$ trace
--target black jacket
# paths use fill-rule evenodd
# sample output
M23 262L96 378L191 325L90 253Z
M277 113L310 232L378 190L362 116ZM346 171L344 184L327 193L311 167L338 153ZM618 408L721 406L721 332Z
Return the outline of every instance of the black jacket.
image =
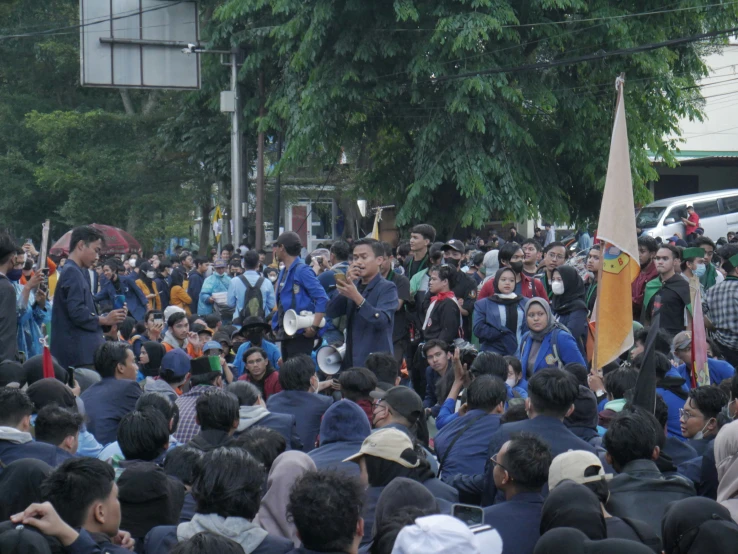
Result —
M215 430L202 430L192 439L186 445L205 452L208 452L222 446L226 446L231 440L231 435L225 431Z
M459 335L459 330L461 323L460 310L456 301L452 299L445 299L434 306L428 325L423 331L423 338L426 342L432 339L440 339L450 345ZM423 324L426 315L431 303L429 292L423 303L421 326Z

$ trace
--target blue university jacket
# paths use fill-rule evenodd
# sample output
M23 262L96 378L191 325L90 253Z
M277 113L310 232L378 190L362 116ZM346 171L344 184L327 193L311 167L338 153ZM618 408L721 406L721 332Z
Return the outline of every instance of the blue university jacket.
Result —
M325 313L328 298L314 271L298 257L288 269L281 271L277 280L277 305L279 309L275 313L272 319L272 327L276 332L283 326L279 315L290 309L295 310L298 314L302 311L317 313ZM303 334L304 330L299 330L297 334Z
M480 351L489 351L504 355L515 355L522 336L528 331L524 309L529 299L521 298L517 305L517 329L515 333L506 327L507 309L505 305L495 302L489 297L477 301L474 306L473 319L473 332L480 342Z
M561 366L571 363L580 363L586 367L586 363L573 336L562 329L557 330L555 329L545 337L542 342L533 368L533 374L541 369L548 367L556 367L558 364L554 354L552 342L552 337L554 333L557 335L557 344L558 354L560 358ZM523 370L523 379L528 380L531 376L527 375L528 361L530 351L533 340L528 332L522 337L522 341L518 354Z
M127 307L130 314L138 321L142 321L148 308L148 301L136 283L134 277L126 275L119 275L120 287L121 293L125 295ZM112 306L117 294L114 284L110 280L106 279L101 282L101 291L95 297L96 302L109 301Z

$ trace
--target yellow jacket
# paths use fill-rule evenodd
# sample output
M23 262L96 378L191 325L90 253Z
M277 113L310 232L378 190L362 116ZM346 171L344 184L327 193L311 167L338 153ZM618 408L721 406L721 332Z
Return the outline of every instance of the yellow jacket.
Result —
M145 297L153 293L156 297L148 299L148 310L157 310L161 311L161 299L158 293L158 289L155 282L152 280L152 290L140 279L135 281L136 283L143 293Z
M170 291L170 305L174 305L184 309L187 315L191 315L190 305L192 301L191 297L187 293L183 287L179 286L173 286Z

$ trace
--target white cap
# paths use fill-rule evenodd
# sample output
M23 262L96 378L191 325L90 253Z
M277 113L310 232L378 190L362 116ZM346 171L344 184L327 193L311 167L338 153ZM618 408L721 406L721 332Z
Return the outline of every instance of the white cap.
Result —
M174 305L170 305L164 310L163 314L164 318L164 322L167 322L172 315L179 312L186 313L185 310L180 307Z
M403 528L398 535L391 554L448 554L452 553L471 554L501 554L503 549L502 539L497 531L485 526L481 526L484 530L477 533L456 518L446 515L432 515L416 519L415 524Z
M549 490L553 490L561 481L570 480L580 484L602 480L602 478L611 479L612 475L605 473L602 463L598 456L591 452L580 450L572 450L560 454L554 458L549 469L549 479L548 477ZM591 467L599 468L596 474L585 478L585 471Z

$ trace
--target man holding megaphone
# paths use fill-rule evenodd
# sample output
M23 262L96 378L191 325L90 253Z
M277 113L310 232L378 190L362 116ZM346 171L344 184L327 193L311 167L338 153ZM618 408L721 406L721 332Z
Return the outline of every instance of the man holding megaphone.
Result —
M342 364L342 369L350 367L364 367L366 359L372 352L382 352L393 353L393 332L395 311L398 307L397 287L394 283L383 278L380 272L380 268L385 256L384 246L379 241L372 239L362 239L355 242L353 248L353 260L345 279L340 279L340 274L336 273L336 286L338 293L328 304L327 311L328 317L333 318L347 315L346 334L346 348Z
M316 336L321 331L328 298L315 273L299 256L302 246L299 234L292 232L285 232L280 235L275 242L273 250L275 257L284 264L284 269L280 272L276 284L277 310L272 319L272 327L281 345L283 362L298 354L310 355L314 346ZM312 317L312 325L307 327L287 330L285 326L285 312L292 310L298 314L308 312Z

